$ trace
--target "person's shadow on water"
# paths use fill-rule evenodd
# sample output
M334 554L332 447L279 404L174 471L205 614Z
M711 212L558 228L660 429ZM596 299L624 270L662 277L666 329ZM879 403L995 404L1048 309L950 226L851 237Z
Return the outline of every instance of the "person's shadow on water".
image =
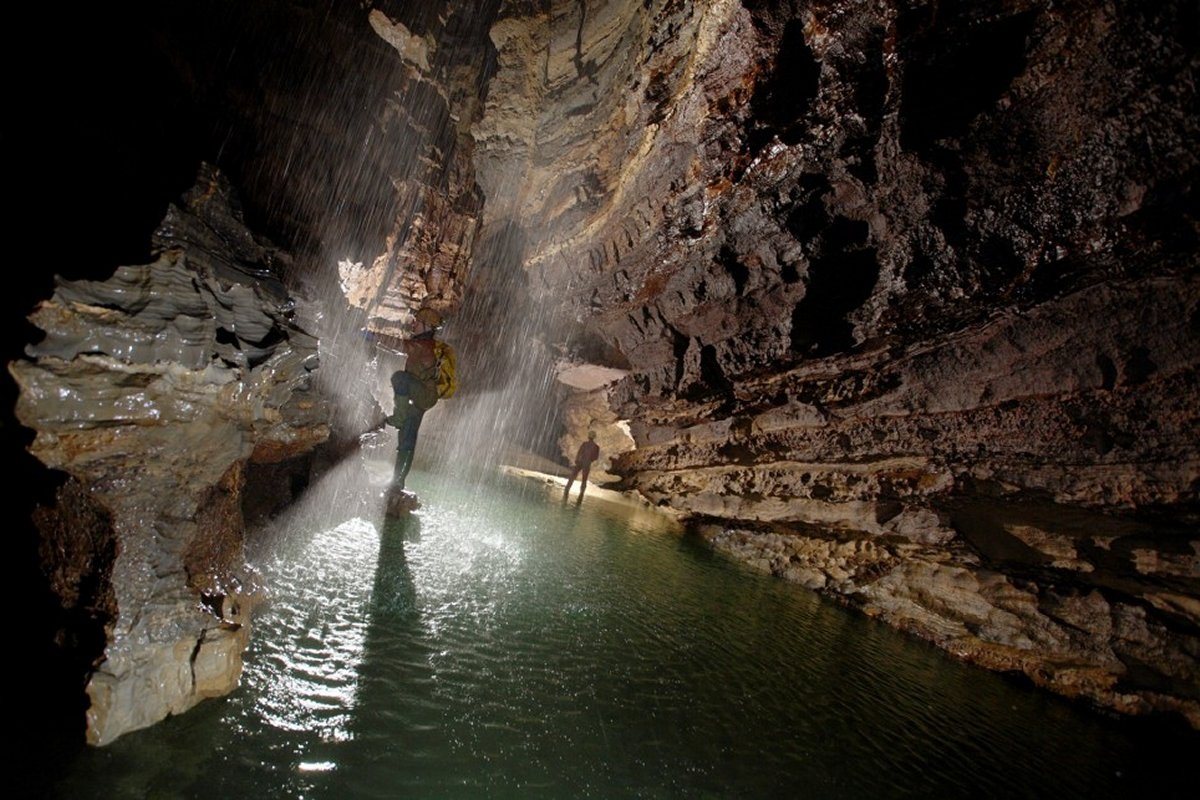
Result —
M415 589L405 550L406 544L419 542L421 537L421 525L419 517L412 514L404 514L398 517L386 518L381 529L379 554L371 600L371 627L381 624L394 624L397 617L416 617L418 611Z
M374 775L367 765L377 770L380 733L402 726L393 716L395 709L421 678L422 649L426 634L421 621L421 611L406 549L421 538L421 521L416 515L407 514L385 520L380 527L378 556L370 598L363 611L366 620L361 659L358 664L355 697L351 718L346 726L350 734L346 741L326 745L324 758L339 763L337 772L313 773L309 778L318 794L356 796L363 793L362 787L349 788L345 786L347 774Z

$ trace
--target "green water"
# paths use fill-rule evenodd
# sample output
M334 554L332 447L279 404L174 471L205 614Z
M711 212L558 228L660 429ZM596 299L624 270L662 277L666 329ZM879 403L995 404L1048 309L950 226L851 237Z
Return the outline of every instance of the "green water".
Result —
M505 483L481 489L417 473L411 481L426 505L408 521L385 525L378 488L388 464L349 461L333 473L272 531L259 537L257 561L272 587L272 602L259 612L241 686L234 694L75 758L55 788L62 797L433 797L1086 797L1189 795L1198 737L1175 726L1111 719L946 658L942 653L795 587L729 563L657 520L599 502L565 505L537 482Z

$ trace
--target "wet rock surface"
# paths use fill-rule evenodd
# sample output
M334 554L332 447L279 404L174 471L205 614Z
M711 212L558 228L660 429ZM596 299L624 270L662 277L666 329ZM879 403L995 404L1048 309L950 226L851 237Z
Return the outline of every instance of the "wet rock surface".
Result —
M292 323L290 301L275 273L284 254L249 233L225 177L206 167L180 207L172 207L154 237L155 262L119 268L104 281L61 281L52 298L40 304L30 319L45 335L9 368L20 388L17 419L37 433L30 450L42 463L69 476L53 507L41 509L35 518L43 537L42 555L62 607L75 609L99 643L89 684L88 739L97 745L234 688L239 675L255 587L243 559L242 489L247 468L300 456L328 437L326 404L311 391L312 372L317 368L316 340Z
M1200 540L1196 535L1198 459L1198 214L1195 8L1187 3L705 2L508 4L493 29L499 63L476 136L476 167L488 212L521 222L530 290L556 309L544 331L584 361L629 372L603 396L612 419L627 420L636 446L612 466L632 489L701 520L716 548L847 602L986 667L1023 672L1040 685L1126 711L1173 709L1200 725ZM576 396L577 429L605 415Z

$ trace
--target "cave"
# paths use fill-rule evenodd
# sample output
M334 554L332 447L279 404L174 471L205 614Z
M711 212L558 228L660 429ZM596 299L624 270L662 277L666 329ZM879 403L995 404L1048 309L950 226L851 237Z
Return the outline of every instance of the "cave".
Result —
M817 796L1191 796L1190 754L1200 749L1200 247L1197 7L1189 0L1082 3L921 0L361 0L185 1L45 10L35 29L6 52L13 108L3 150L17 213L4 334L4 455L12 488L20 796Z

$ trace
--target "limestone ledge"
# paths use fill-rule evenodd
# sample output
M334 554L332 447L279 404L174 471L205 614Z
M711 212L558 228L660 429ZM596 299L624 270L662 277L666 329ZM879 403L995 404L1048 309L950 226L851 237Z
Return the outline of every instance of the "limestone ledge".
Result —
M137 663L126 667L120 674L112 674L103 665L95 671L88 682L87 691L90 703L87 713L88 742L94 745L106 745L125 732L150 726L167 716L184 712L201 700L225 695L237 688L242 670L242 654L249 643L250 625L233 625L226 627L204 627L197 641L188 639L140 648Z
M1100 589L1018 579L982 566L978 558L962 547L942 548L904 541L807 535L799 532L775 532L706 524L697 529L714 549L759 570L808 587L929 642L963 660L994 670L1022 673L1041 687L1127 713L1176 712L1200 728L1200 700L1193 693L1200 679L1196 661L1200 638L1182 634L1147 613L1145 606L1129 599L1113 599ZM1160 675L1162 691L1140 686L1127 673L1151 663Z

